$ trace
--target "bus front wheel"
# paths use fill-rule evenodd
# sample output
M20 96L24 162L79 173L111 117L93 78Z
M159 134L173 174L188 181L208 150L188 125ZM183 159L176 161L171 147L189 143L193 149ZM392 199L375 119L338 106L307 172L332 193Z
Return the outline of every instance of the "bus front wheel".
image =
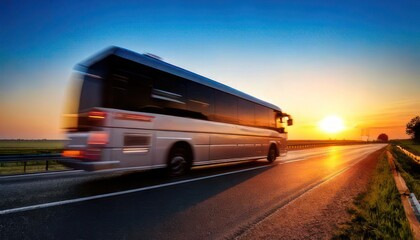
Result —
M271 163L275 161L277 157L277 152L276 147L272 145L273 146L270 146L267 157L267 160Z
M176 148L171 151L171 152L169 156L168 163L168 174L171 176L179 176L183 175L189 171L191 167L187 157L188 155L185 149L181 148Z

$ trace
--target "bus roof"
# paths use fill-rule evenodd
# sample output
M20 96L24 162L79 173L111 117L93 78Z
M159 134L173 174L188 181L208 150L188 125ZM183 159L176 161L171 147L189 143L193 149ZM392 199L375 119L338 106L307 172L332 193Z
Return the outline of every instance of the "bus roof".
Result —
M111 46L76 65L75 68L77 70L85 71L89 68L94 64L112 55L113 55L136 62L168 73L193 81L204 85L239 97L259 104L265 106L274 110L281 111L279 107L249 95L245 93L223 84L192 72L173 65L153 57L144 54L140 54L126 49L114 46Z

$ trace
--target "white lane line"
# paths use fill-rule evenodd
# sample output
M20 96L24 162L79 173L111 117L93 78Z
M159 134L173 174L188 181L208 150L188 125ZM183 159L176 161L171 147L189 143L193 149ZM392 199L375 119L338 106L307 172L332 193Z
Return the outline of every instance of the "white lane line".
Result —
M268 165L261 166L224 173L196 178L162 184L134 189L98 195L80 198L66 200L53 202L34 205L10 209L0 210L0 215L4 215L14 213L27 211L57 206L69 204L86 201L97 199L110 197L139 192L154 189L176 185L181 184L192 182L224 176L233 174L255 170L264 168L273 167L279 164L272 164Z

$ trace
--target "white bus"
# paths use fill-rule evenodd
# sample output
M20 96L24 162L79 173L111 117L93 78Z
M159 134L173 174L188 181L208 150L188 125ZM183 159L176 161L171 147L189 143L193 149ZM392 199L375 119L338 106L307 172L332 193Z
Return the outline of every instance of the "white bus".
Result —
M167 63L150 55L137 53L118 47L111 47L77 65L75 69L79 71L82 82L78 93L73 101L78 108L74 111L72 123L67 128L67 136L69 140L63 155L67 159L60 161L65 165L73 168L91 171L107 169L125 170L167 168L170 175L180 175L185 173L193 166L259 159L266 158L272 163L279 155L286 153L287 135L283 121L292 126L292 119L278 107L220 83Z

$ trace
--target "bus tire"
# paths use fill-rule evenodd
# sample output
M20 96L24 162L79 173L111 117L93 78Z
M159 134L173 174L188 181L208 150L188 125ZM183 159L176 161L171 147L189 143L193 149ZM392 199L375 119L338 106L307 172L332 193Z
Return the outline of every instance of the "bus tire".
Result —
M189 155L188 150L183 147L179 147L175 146L171 151L169 155L167 168L169 177L170 176L180 176L185 174L190 170L191 166L191 162L189 158Z
M268 151L267 160L271 163L275 161L277 157L277 148L273 145L271 145Z

